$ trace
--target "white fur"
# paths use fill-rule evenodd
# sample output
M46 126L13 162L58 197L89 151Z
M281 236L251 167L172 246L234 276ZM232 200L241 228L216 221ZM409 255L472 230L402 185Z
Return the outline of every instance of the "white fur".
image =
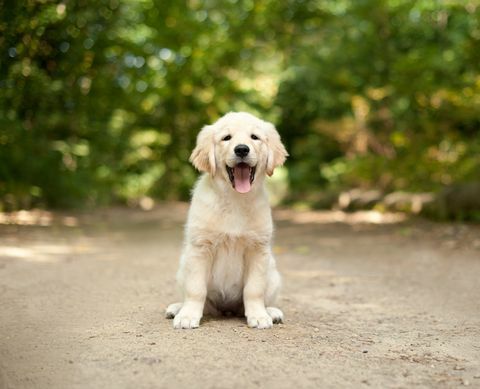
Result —
M271 175L276 166L283 164L287 154L273 125L246 113L229 113L210 126L204 127L197 138L197 144L190 159L196 168L204 172L195 185L186 226L184 247L177 276L177 280L183 294L183 302L172 304L167 308L166 316L173 319L174 328L198 328L203 314L217 314L224 312L245 314L249 327L270 328L273 322L281 322L284 316L279 309L272 307L280 286L280 278L271 249L273 227L270 208L264 185L265 174ZM236 192L229 180L226 165L234 166L236 158L233 148L239 144L249 145L250 152L246 161L252 166L256 166L256 175L250 191L243 194ZM225 135L230 135L232 140L224 141ZM256 135L259 139L253 140L251 134Z

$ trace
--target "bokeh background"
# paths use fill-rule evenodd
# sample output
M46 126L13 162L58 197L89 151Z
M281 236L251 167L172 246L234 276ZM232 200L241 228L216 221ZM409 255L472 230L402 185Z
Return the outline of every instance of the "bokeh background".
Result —
M205 1L141 0L86 0L70 1L27 0L2 2L0 25L0 207L5 211L36 207L92 207L120 203L149 206L152 199L186 199L197 174L187 160L199 129L229 111L244 109L276 124L291 155L284 169L278 171L272 184L276 201L300 207L391 210L405 210L437 218L480 220L480 3L475 0L335 0L209 0Z

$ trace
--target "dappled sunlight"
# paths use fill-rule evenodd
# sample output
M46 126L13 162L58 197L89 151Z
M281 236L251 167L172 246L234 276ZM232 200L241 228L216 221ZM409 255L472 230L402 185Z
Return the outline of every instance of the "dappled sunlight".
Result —
M6 246L0 247L0 259L3 258L24 260L30 262L56 262L65 259L66 256L75 255L94 252L95 250L86 246L78 245L48 244L36 244L27 247L13 246Z
M405 213L384 213L372 210L373 211L359 211L350 213L336 210L334 211L297 211L290 209L281 209L274 212L275 219L279 221L288 221L299 224L304 224L311 223L318 224L343 223L352 225L359 224L393 224L400 223L408 219Z
M30 210L32 211L20 210L22 211L7 213L0 213L0 224L30 225L47 226L51 225L52 221L52 213L47 211L39 210Z
M19 258L23 259L25 258L32 257L34 252L30 249L23 248L19 247L10 247L6 246L8 247L1 247L0 250L0 256L4 256L12 258Z
M0 225L12 225L35 226L42 226L46 227L52 225L54 221L57 223L67 227L74 227L78 226L78 219L73 216L67 216L55 215L51 212L37 209L31 210L22 210L15 212L0 212Z

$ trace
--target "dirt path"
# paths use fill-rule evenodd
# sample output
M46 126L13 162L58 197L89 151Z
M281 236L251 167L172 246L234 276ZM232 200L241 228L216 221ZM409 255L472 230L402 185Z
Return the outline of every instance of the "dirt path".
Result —
M285 283L280 304L286 315L286 323L264 331L248 329L243 320L231 318L218 320L206 319L200 329L191 331L173 331L171 322L163 318L164 307L178 298L173 281L179 255L186 205L170 204L151 211L112 210L75 216L57 215L51 221L49 215L19 215L19 221L32 226L0 225L0 388L293 388L366 387L387 388L480 386L480 227L422 222L395 222L395 217L382 219L373 214L351 215L281 211L276 211L277 229L275 250Z

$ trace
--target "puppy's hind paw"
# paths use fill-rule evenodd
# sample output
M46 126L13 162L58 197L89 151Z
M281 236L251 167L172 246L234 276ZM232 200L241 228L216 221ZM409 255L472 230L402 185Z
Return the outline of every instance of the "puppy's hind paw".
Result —
M279 309L275 307L266 307L266 310L270 317L271 317L274 324L283 323L284 317L283 312Z
M178 313L182 307L182 303L173 303L168 306L165 312L165 317L168 319L173 319Z

